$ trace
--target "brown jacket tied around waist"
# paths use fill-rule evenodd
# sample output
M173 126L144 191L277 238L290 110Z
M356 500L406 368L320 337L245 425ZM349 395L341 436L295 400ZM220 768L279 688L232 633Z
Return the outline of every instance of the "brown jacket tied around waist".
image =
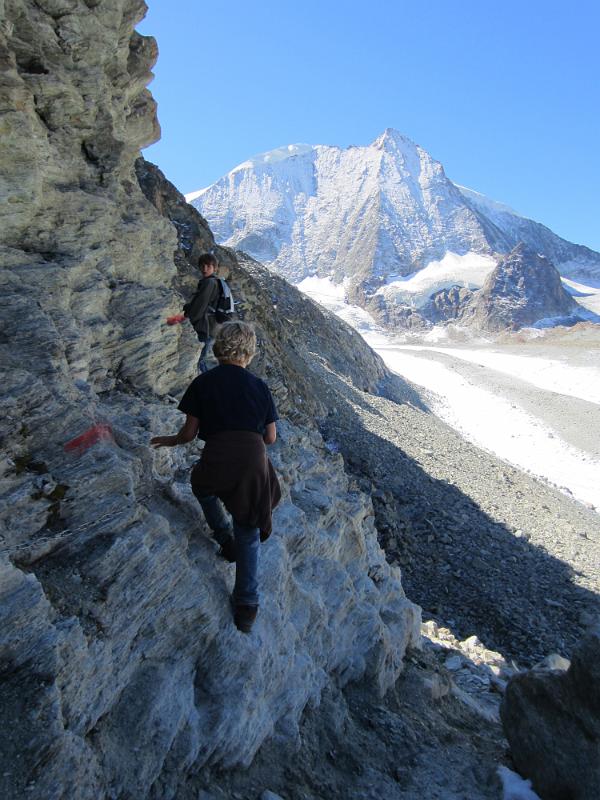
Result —
M213 495L219 498L233 518L241 525L259 528L261 541L266 540L272 531L272 512L282 496L277 476L267 455L261 434L245 431L228 431L211 435L206 442L200 461L195 464L191 474L191 483L194 494L198 497Z

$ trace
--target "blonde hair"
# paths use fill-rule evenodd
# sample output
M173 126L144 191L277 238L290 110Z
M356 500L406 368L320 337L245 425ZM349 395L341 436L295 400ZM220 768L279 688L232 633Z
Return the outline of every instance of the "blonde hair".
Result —
M236 321L224 323L217 334L213 347L214 356L220 361L244 362L248 364L256 353L256 334L253 326L247 322Z

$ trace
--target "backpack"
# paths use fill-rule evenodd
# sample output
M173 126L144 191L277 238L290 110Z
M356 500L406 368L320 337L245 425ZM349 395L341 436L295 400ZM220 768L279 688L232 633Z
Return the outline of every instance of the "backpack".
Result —
M226 281L222 278L217 278L219 285L219 296L214 307L209 305L208 312L213 314L217 323L223 323L232 320L235 312L235 303L230 289Z

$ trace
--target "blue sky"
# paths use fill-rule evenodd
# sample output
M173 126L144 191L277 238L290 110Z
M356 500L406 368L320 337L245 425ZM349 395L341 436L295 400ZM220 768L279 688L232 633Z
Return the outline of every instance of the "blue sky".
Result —
M160 53L151 89L158 102L162 141L143 151L183 193L209 185L246 158L285 144L300 142L343 146L369 144L387 127L397 128L441 161L449 178L505 203L521 213L543 223L567 239L600 250L600 2L456 0L346 2L305 0L302 4L264 1L147 0L150 11L137 30L156 37Z

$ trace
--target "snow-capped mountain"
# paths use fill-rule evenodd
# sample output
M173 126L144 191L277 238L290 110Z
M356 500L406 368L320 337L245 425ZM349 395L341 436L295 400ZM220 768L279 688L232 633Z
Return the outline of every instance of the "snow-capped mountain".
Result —
M349 300L361 304L397 305L417 309L427 305L432 294L457 286L479 290L502 254L508 253L520 242L549 259L563 276L583 282L600 281L600 254L560 238L544 226L518 215L511 209L448 180L442 166L423 149L398 132L389 128L369 146L342 148L330 146L289 145L242 163L213 185L188 197L209 223L220 243L245 251L296 283L307 276L330 277L337 283L344 283Z

